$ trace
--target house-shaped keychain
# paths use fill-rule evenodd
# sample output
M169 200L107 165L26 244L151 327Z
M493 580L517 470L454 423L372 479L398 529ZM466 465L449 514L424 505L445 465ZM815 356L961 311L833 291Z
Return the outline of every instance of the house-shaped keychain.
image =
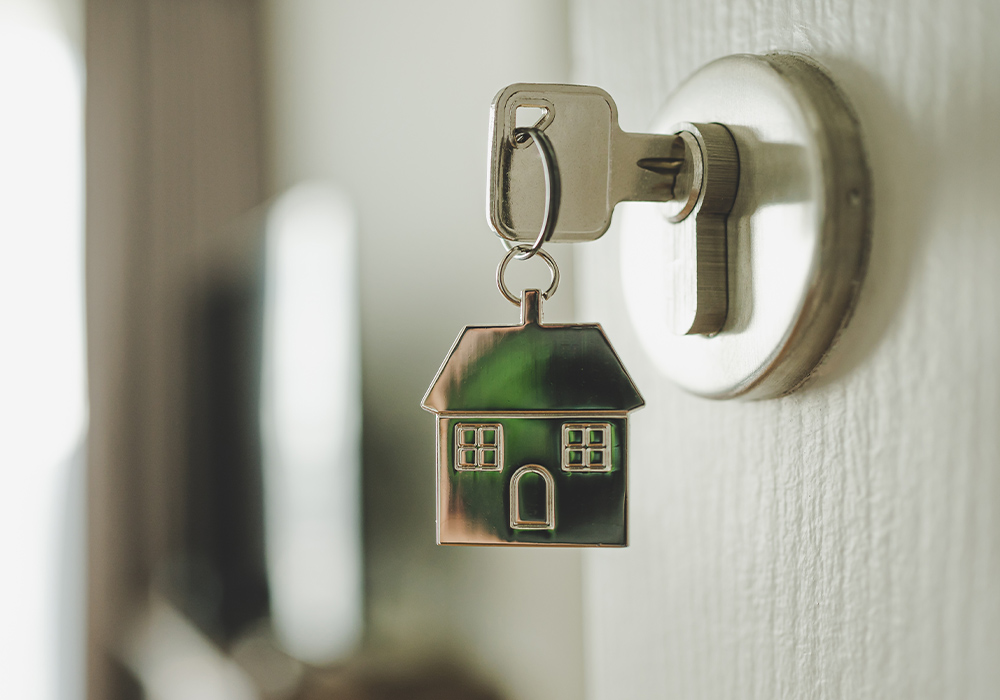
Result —
M645 404L599 324L545 325L540 322L540 292L527 289L522 300L520 326L466 327L460 334L424 398L422 407L436 414L437 466L437 523L439 544L507 545L622 546L627 545L627 467L628 413Z

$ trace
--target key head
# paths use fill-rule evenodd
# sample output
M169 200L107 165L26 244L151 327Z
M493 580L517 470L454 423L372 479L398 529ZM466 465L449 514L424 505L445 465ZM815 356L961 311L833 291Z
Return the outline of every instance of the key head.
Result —
M608 229L616 200L613 196L611 180L613 145L620 130L616 105L608 93L596 87L574 85L521 83L508 86L497 95L491 107L488 217L492 228L498 235L513 242L532 242L537 237L542 223L545 195L543 164L537 151L530 142L516 143L514 137L519 108L539 108L545 111L537 123L520 124L542 128L554 147L561 183L561 203L556 228L550 240L554 242L590 241L598 238Z

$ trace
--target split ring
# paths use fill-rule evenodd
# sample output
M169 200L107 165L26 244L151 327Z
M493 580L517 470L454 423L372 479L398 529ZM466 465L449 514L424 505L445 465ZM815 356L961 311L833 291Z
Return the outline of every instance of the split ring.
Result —
M545 202L543 222L538 235L531 246L519 245L511 245L506 238L500 238L508 250L520 250L515 257L519 260L527 260L541 251L542 245L550 240L555 230L559 213L561 198L561 182L556 157L551 142L541 129L534 127L521 127L514 130L514 137L519 143L522 136L530 137L536 146L542 160L545 189ZM494 221L494 227L497 231L501 230Z
M496 276L497 285L499 290L507 300L516 306L520 306L521 299L512 295L505 283L503 277L509 262L513 259L522 259L518 257L531 248L525 245L519 245L511 248L498 266ZM543 300L548 300L555 292L558 287L560 276L558 267L552 256L540 247L536 252L548 265L551 275L551 282L549 287L542 295Z

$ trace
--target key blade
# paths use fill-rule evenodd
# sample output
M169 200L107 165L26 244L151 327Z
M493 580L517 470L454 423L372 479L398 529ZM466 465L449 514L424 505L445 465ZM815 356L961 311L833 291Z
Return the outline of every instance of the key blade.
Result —
M676 179L685 162L685 143L679 136L671 136L627 133L619 130L613 147L612 168L610 181L612 206L623 201L638 201L665 202L673 199Z

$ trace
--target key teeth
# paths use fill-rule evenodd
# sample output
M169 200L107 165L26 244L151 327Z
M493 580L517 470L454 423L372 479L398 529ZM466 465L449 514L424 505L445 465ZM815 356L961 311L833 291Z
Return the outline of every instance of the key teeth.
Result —
M640 159L637 163L638 167L650 172L661 175L675 175L682 167L684 163L684 157L679 158L646 158Z

